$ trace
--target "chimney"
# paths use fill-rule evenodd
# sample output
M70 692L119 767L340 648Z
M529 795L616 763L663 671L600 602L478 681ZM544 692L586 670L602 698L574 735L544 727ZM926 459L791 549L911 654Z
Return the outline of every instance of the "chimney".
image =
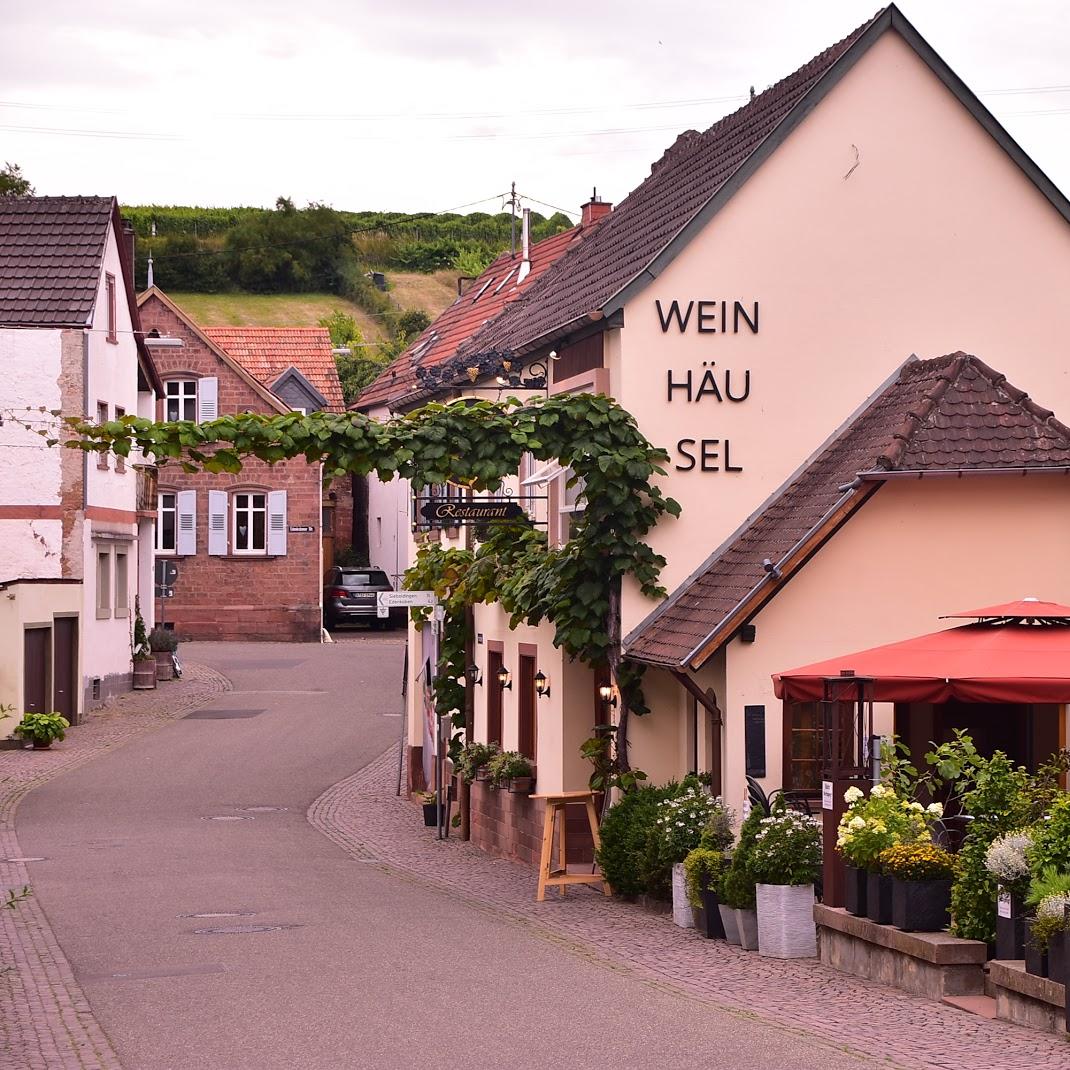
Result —
M517 284L520 284L531 270L530 247L530 209L526 207L523 209L522 228L522 260L517 277Z
M611 212L613 207L611 203L604 202L598 197L596 188L593 188L591 200L581 206L581 227L588 227L595 223Z
M134 292L135 286L134 278L135 268L135 234L132 222L123 218L121 223L122 241L125 248L121 257L125 256L126 264L130 272L129 287L130 292Z

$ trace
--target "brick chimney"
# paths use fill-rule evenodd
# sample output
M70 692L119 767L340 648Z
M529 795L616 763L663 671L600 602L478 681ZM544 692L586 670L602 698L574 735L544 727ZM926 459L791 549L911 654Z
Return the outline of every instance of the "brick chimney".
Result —
M611 203L602 201L597 194L597 190L593 188L591 199L581 206L581 226L587 227L595 223L611 212L613 207Z

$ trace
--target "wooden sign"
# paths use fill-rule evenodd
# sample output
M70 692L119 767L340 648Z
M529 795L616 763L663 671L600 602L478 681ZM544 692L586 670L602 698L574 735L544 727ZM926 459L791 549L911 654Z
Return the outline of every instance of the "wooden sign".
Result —
M478 524L515 519L524 516L524 511L519 502L509 499L491 499L464 501L441 499L430 499L423 504L420 511L422 516L429 521L442 523L448 525Z

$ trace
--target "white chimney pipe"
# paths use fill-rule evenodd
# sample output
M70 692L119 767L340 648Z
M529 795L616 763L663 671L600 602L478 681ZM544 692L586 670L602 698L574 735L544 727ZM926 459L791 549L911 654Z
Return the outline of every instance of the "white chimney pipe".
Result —
M531 269L530 254L530 209L526 207L523 209L522 230L522 262L519 269L517 279L518 284L522 282Z

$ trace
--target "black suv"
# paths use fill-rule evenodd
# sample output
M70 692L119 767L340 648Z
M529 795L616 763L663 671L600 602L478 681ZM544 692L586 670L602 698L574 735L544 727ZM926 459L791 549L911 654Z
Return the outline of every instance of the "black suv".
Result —
M325 627L332 629L343 623L367 622L374 629L394 627L404 622L405 609L392 608L388 618L378 618L377 613L377 593L394 590L385 572L375 568L363 567L336 566L330 570L325 581L323 598Z

